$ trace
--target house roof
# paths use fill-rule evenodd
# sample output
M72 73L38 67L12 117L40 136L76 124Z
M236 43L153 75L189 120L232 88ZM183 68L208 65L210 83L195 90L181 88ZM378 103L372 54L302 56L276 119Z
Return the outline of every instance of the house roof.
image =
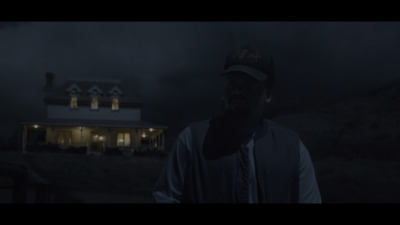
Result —
M59 119L41 119L39 120L34 120L25 122L21 122L22 125L35 125L58 126L72 126L95 127L104 127L125 128L146 128L163 129L167 129L167 126L150 122L142 121L120 121L98 120L81 120Z
M78 104L85 105L90 105L92 95L94 91L99 95L99 101L100 105L105 104L105 105L109 104L111 105L113 97L115 93L119 95L119 103L121 107L142 107L144 103L139 94L128 87L122 84L118 81L90 80L80 80L74 79L70 80L59 86L54 87L48 90L46 95L44 99L45 104L68 104L70 100L71 91L75 91L78 95Z

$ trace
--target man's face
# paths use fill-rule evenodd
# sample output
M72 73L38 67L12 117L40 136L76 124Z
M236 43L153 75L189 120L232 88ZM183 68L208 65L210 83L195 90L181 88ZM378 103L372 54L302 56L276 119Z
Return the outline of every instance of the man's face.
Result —
M265 101L267 94L265 86L263 82L259 81L251 76L245 73L237 72L233 72L226 75L225 91L225 95L226 107L228 111L236 113L236 114L245 116L252 115L256 113L262 112Z

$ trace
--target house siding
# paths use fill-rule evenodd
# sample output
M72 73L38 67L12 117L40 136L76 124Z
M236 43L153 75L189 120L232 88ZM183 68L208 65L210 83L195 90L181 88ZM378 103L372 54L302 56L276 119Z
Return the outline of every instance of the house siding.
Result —
M54 119L79 119L96 120L129 121L141 121L141 109L137 108L121 108L117 111L113 111L109 108L101 107L97 110L92 110L91 107L85 106L78 106L77 110L70 109L69 105L47 105L47 118Z

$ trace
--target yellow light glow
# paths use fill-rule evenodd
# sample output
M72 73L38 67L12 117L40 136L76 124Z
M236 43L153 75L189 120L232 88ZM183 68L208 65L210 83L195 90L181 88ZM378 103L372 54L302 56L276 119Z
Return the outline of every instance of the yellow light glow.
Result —
M103 141L103 136L99 136L99 140L102 141Z
M73 94L71 97L70 104L70 108L72 109L76 109L78 108L77 101L77 95Z
M91 109L95 109L94 110L98 109L98 97L97 96L93 96L92 99L91 105Z
M146 138L146 134L144 132L142 135L142 138Z
M39 126L35 124L35 125L32 126L35 128L35 129L39 127Z
M149 131L151 132L155 129L152 128L150 128Z
M119 108L119 102L117 97L114 97L112 101L112 110L118 110Z

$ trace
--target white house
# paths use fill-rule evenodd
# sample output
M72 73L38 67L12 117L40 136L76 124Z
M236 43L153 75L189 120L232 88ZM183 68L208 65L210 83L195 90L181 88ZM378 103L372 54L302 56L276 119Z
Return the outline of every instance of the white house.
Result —
M164 131L167 127L162 125L149 122L141 121L141 110L144 104L138 93L123 85L120 81L114 80L80 80L78 79L66 81L62 86L53 87L54 73L46 73L46 81L44 102L47 114L45 118L21 123L24 127L23 132L23 151L27 151L34 146L44 146L48 145L60 147L61 149L86 147L87 153L96 152L103 152L109 149L118 149L130 152L152 150L164 150Z

